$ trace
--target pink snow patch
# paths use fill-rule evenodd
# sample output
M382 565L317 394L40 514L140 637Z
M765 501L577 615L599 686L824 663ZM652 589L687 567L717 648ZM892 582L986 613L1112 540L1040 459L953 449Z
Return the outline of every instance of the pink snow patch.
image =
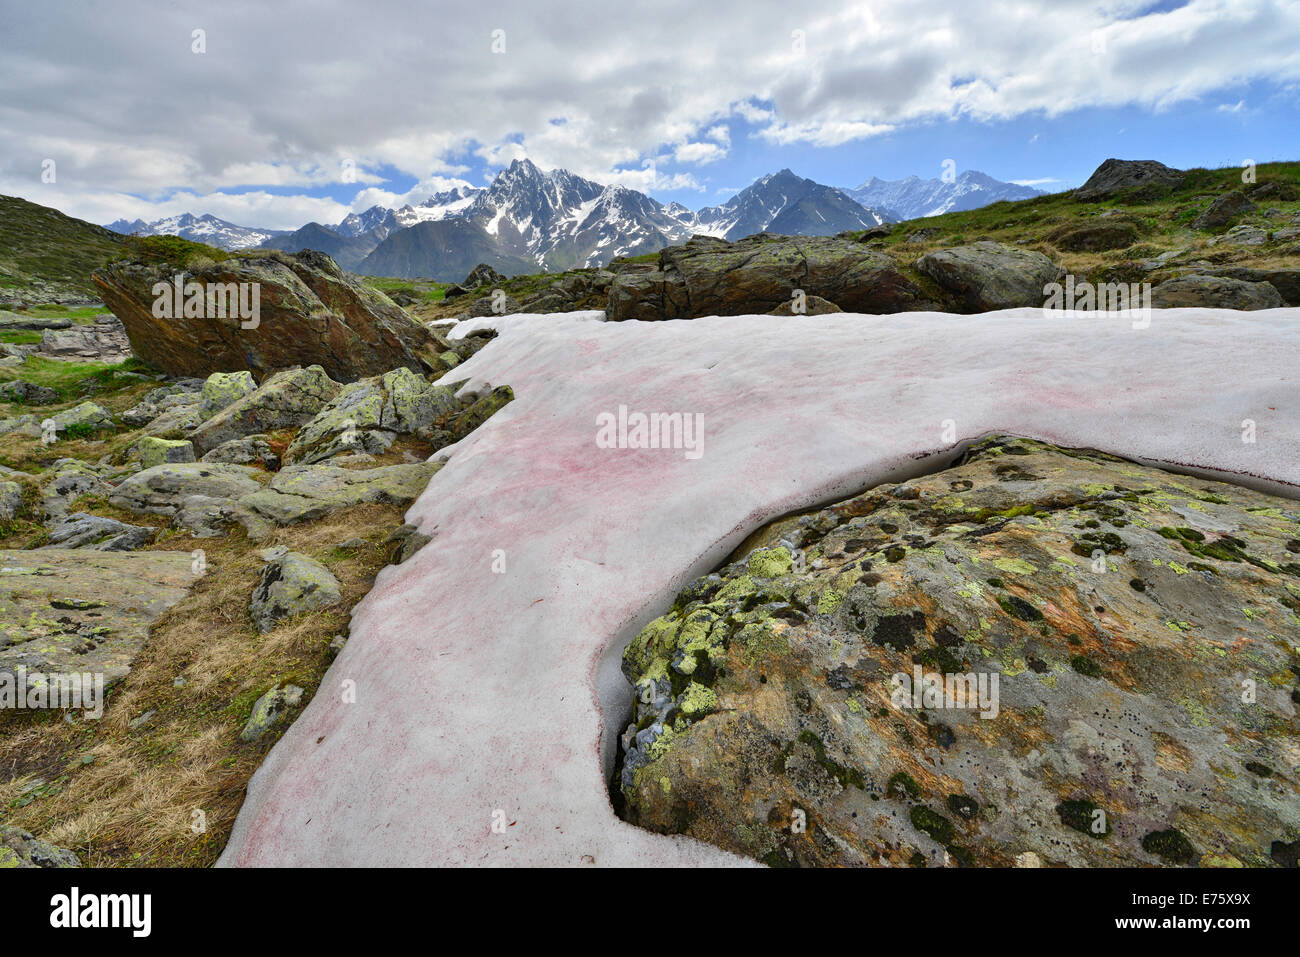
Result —
M606 783L632 692L618 670L621 648L687 582L715 566L753 529L778 515L944 466L970 438L1001 431L1112 453L1295 496L1300 480L1300 308L1256 312L1158 310L1147 330L1115 318L1044 317L1037 309L978 315L719 317L660 323L598 323L599 313L495 319L502 334L452 376L513 387L517 399L460 444L409 514L434 540L405 565L386 569L354 615L350 639L312 701L254 776L221 865L710 865L746 863L694 840L656 835L623 823L610 810ZM622 405L635 412L703 414L703 455L689 459L683 449L598 448L597 417ZM1255 422L1256 442L1243 442L1244 420Z

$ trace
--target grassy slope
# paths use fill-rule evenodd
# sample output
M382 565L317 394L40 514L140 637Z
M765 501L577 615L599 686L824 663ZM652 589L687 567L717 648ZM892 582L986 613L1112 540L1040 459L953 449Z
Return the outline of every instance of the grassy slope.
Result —
M102 227L67 216L57 210L14 197L0 196L0 286L22 288L32 278L63 285L92 297L96 295L89 279L90 272L121 252L125 238Z
M1258 267L1296 265L1296 254L1269 249L1207 244L1214 233L1191 229L1190 224L1217 196L1242 187L1240 167L1215 170L1191 169L1180 188L1158 198L1120 197L1099 202L1077 202L1069 191L1012 202L999 202L972 211L956 212L896 224L881 246L908 271L918 256L934 250L987 239L1042 251L1070 272L1095 281L1135 281L1148 277L1157 282L1178 267L1150 274L1137 270L1135 264L1171 250L1188 250L1179 260L1201 259L1220 264L1238 263ZM1300 163L1272 163L1257 167L1257 185L1277 181L1286 197L1257 200L1257 210L1239 221L1275 230L1289 224L1300 211ZM1124 248L1099 252L1073 252L1058 248L1052 234L1092 222L1132 221L1138 232L1137 242ZM907 241L920 230L936 231L918 242ZM1272 219L1265 215L1271 209L1280 213ZM1108 211L1111 218L1097 219Z
M20 826L79 854L84 864L102 866L210 866L225 845L248 780L287 725L250 744L238 738L256 700L277 683L297 683L311 697L332 660L331 639L345 633L351 609L370 589L377 572L392 560L394 545L385 540L403 522L404 506L364 505L273 532L268 539L252 544L238 526L226 537L199 539L168 526L168 517L124 512L95 494L83 495L69 508L162 529L151 550L205 551L207 571L188 596L157 621L128 678L107 693L103 720L66 723L60 713L0 711L0 823ZM292 619L265 636L257 635L246 613L262 564L254 550L281 544L311 556L329 567L342 585L343 601L330 609ZM0 417L34 414L42 418L89 398L119 413L157 385L124 374L144 367L135 359L115 366L29 358L24 366L4 373L59 390L59 401L44 407L0 402ZM40 439L11 433L0 437L0 464L37 476L63 458L122 461L143 430L124 428L43 445ZM24 481L25 503L13 520L0 523L0 550L40 547L49 537L39 518L39 495L33 483ZM406 437L377 460L379 464L429 457L431 447ZM150 710L155 714L145 726L132 730L129 722ZM203 812L207 830L192 831L195 809ZM360 537L362 547L341 549L337 543ZM274 433L271 441L286 443L292 434Z

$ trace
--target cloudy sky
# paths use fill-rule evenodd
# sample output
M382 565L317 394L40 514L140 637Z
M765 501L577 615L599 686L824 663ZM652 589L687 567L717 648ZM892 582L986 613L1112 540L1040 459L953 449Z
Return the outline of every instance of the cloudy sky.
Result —
M721 201L762 174L784 167L822 182L851 187L870 177L939 176L943 162L1051 190L1073 187L1106 157L1155 158L1176 166L1220 166L1300 157L1300 3L1295 0L1116 0L828 2L817 0L659 0L651 5L479 0L320 0L223 0L206 4L139 0L0 0L0 190L97 222L206 211L240 224L292 229L310 220L332 223L376 203L399 205L458 182L480 185L516 156L699 207ZM52 159L55 182L42 181Z

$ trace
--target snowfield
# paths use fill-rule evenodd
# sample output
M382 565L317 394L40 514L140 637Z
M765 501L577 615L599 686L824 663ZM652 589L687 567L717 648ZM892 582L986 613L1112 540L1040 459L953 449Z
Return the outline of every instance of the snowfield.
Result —
M468 389L509 383L517 398L454 449L408 517L434 539L403 566L386 568L354 615L350 638L311 702L254 776L221 865L711 865L748 863L692 840L659 836L622 823L611 811L605 785L632 693L618 670L620 649L643 624L664 611L681 585L715 567L751 530L784 513L944 467L968 440L1002 430L1063 445L1093 447L1159 466L1237 481L1274 493L1300 497L1300 308L1255 312L1155 310L1150 328L1135 330L1127 318L1044 317L1038 309L970 316L917 313L893 316L731 317L656 323L603 323L599 312L474 321L501 329L501 335L448 378L468 378ZM702 455L690 459L681 448L598 448L598 415L631 412L702 414Z

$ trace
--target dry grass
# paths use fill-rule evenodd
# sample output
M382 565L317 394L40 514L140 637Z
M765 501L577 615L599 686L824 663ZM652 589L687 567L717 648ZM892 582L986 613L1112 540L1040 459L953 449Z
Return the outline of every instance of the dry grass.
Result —
M109 692L102 720L67 722L59 713L1 713L0 818L77 852L84 864L98 866L209 866L225 844L244 795L244 786L288 721L251 745L238 740L255 700L277 683L292 682L305 688L308 701L332 659L330 640L346 631L350 608L368 592L377 572L392 559L393 546L383 541L402 521L403 507L370 505L342 511L314 523L279 529L267 540L251 544L238 528L224 539L198 539L174 534L159 548L205 551L209 569L190 595L159 619L128 677ZM266 636L257 636L246 614L261 564L253 550L281 544L324 562L341 583L344 600L336 607L288 621ZM335 544L359 536L369 544L360 549L338 549ZM150 710L156 713L149 722L132 732L129 722ZM206 819L206 831L193 831L197 811Z

